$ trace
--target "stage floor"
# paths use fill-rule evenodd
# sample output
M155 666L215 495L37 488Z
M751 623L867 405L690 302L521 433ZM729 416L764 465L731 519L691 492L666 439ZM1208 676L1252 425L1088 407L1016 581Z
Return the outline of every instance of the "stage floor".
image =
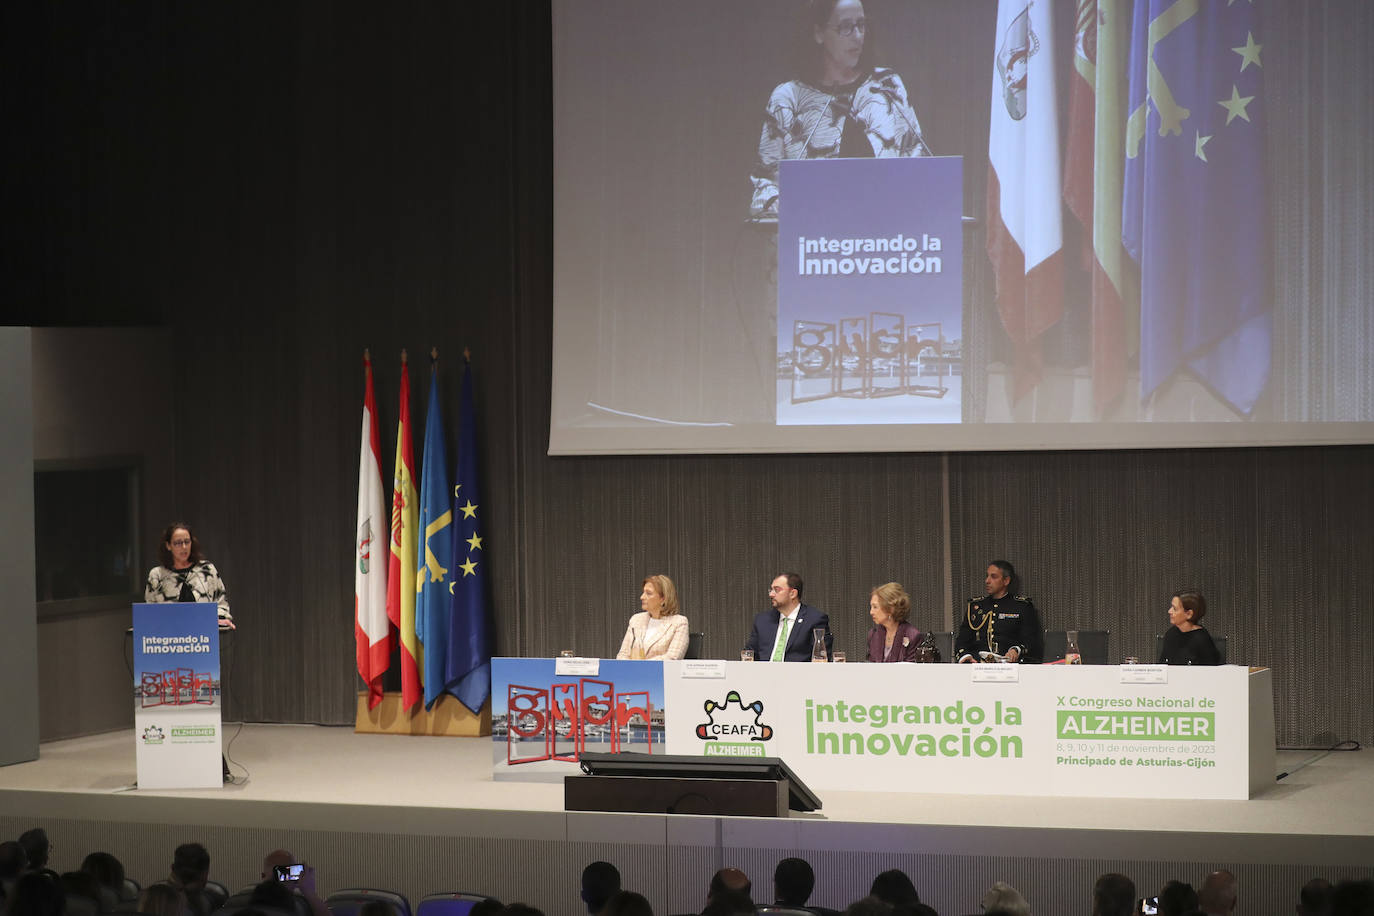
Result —
M42 744L39 760L0 768L0 791L58 793L53 803L82 809L94 795L291 803L321 806L347 804L384 794L389 807L563 812L562 784L496 781L492 775L490 738L421 738L355 734L351 728L284 725L226 726L235 785L199 790L140 790L135 787L134 737L131 730ZM1071 799L1035 796L1031 786L1022 796L974 795L946 792L889 792L876 785L866 791L822 792L823 810L792 818L879 824L993 824L1007 821L1000 813L1014 806L1017 825L1047 828L1136 830L1204 820L1212 833L1278 832L1295 835L1374 836L1374 755L1362 752L1336 752L1303 768L1248 801L1094 799L1085 804ZM1316 754L1286 751L1278 753L1278 771L1291 770ZM405 771L414 777L396 781L390 775ZM1103 806L1116 815L1104 824ZM416 812L401 813L408 821Z
M456 855L496 856L489 868L473 865L486 892L518 896L497 859L561 850L574 885L581 864L601 855L636 860L657 913L701 909L697 893L716 866L747 863L752 875L788 853L860 873L816 903L841 907L862 895L874 862L919 872L929 864L932 882L958 882L973 862L994 880L1016 875L1030 888L1060 886L1069 872L1133 868L1142 887L1159 886L1151 875L1178 876L1186 863L1211 863L1260 875L1267 866L1295 866L1273 880L1276 905L1307 876L1374 876L1374 757L1365 752L1335 752L1302 768L1249 801L1201 801L1046 798L1027 785L1024 795L978 796L952 792L830 791L820 793L823 810L784 819L563 812L561 784L493 781L491 739L358 735L348 728L274 725L227 726L235 784L204 790L138 790L135 781L134 738L132 730L42 744L39 760L0 768L0 831L56 822L82 839L64 848L84 854L95 837L136 836L139 830L104 829L111 824L156 826L155 836L213 835L248 881L256 876L254 859L284 836L309 847L338 834L340 850L311 854L338 870L353 868L350 847L378 834L449 839ZM171 846L130 870L139 881L158 877ZM418 873L405 888L414 895L457 887L435 885ZM1279 771L1296 769L1313 753L1279 752ZM960 887L947 912L971 912L972 889ZM676 876L678 861L691 861L690 876ZM354 881L321 880L335 890Z

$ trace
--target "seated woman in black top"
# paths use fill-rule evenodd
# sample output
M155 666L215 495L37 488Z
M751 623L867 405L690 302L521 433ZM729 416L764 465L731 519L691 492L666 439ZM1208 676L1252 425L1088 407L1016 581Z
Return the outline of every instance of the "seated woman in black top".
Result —
M1198 623L1206 613L1206 601L1201 592L1186 590L1174 594L1167 614L1172 625L1164 635L1159 663L1173 665L1220 665L1220 657L1215 644L1207 630Z

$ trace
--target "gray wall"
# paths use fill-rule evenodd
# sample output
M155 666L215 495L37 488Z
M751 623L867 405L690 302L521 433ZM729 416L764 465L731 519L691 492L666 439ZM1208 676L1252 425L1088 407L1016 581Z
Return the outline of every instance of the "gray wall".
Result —
M33 504L33 416L30 373L31 351L30 328L0 328L0 425L0 520L0 608L0 696L7 697L4 725L0 730L0 766L37 758L39 734L39 695L35 609L35 549L32 534Z
M177 512L171 485L175 468L174 433L178 421L173 406L178 388L188 383L184 370L173 371L168 329L34 328L33 333L33 460L73 464L126 457L137 461L141 479L139 511L145 536L138 542L137 568L146 570L157 562L156 541L163 527ZM131 622L130 599L143 600L139 592L97 607L86 601L74 612L57 603L39 605L37 658L42 740L132 727L133 711L128 692L117 688L129 680L125 631Z

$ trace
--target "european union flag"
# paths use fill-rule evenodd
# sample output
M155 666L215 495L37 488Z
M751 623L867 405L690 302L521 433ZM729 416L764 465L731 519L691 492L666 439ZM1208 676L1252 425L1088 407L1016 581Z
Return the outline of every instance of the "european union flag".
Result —
M1141 399L1148 398L1181 367L1190 367L1214 392L1242 414L1250 414L1269 379L1272 357L1271 305L1267 272L1268 214L1263 150L1262 33L1252 0L1137 0L1132 28L1123 215L1123 243L1141 270Z
M436 366L432 374L421 471L420 510L415 613L417 639L422 643L422 672L425 706L430 707L444 690L445 659L450 635L453 532L445 439L440 408Z
M445 671L445 688L474 713L479 712L490 692L490 657L487 636L487 544L482 532L487 530L481 496L471 365L465 362L461 391L459 449L453 508L456 529L451 565L454 571L453 594L453 615Z

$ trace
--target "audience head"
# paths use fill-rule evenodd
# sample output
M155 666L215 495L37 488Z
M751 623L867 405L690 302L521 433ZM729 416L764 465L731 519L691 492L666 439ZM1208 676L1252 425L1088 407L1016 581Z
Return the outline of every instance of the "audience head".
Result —
M903 906L910 907L920 903L919 895L910 878L901 870L893 869L881 873L875 877L870 890L870 895L895 906Z
M84 871L63 872L59 877L58 882L64 894L68 896L77 895L99 903L101 898L101 886L94 876Z
M814 871L808 862L802 858L791 857L780 860L775 869L774 880L776 902L781 905L800 907L804 906L811 895L815 882Z
M1299 903L1296 909L1298 916L1328 916L1331 912L1333 887L1329 881L1323 878L1314 878L1306 883L1300 891Z
M1100 876L1095 883L1093 895L1093 916L1130 916L1136 904L1136 890L1132 880L1124 875L1117 873L1108 873Z
M358 911L358 916L393 916L394 911L389 903L379 899L370 899L362 905ZM469 916L477 910L475 905L469 912ZM497 909L497 913L501 907L498 902Z
M614 894L607 903L604 910L605 916L654 916L651 906L646 898L638 893L622 890Z
M151 916L186 916L188 909L186 896L180 888L165 882L158 882L150 885L143 890L139 898L138 908L139 912Z
M62 916L65 909L65 897L59 884L48 875L40 872L29 872L19 877L10 896L6 912L8 916Z
M6 841L0 844L0 880L8 881L17 878L27 867L27 855L22 845L16 841Z
M1331 916L1374 916L1374 880L1373 879L1339 881L1331 890Z
M1166 883L1158 895L1158 916L1183 916L1196 910L1198 905L1198 897L1196 892L1190 884L1173 880Z
M733 895L750 899L752 909L752 883L746 874L737 868L724 868L713 874L708 891L708 902L725 895Z
M756 909L752 900L748 895L730 891L724 890L709 899L700 916L756 916Z
M895 908L893 904L875 895L870 895L851 904L844 912L844 916L893 916Z
M621 889L621 876L616 867L610 863L602 861L594 861L583 869L581 881L582 885L581 896L590 914L601 913L610 899Z
M118 896L123 893L126 874L124 867L120 860L110 853L102 852L93 852L86 856L81 865L81 870L91 875L104 887L114 891Z
M1014 888L1004 882L998 881L993 884L984 895L982 899L982 905L986 913L1001 912L1015 916L1031 916L1030 906L1023 896Z
M1228 870L1217 870L1208 875L1198 893L1197 909L1211 916L1223 916L1233 911L1237 901L1237 878Z
M24 849L27 859L27 868L36 871L47 867L50 849L50 842L45 830L39 826L26 831L20 835L18 842Z
M495 898L490 897L476 903L469 911L468 916L500 916L504 910L504 904Z
M264 880L275 877L275 867L296 864L297 860L290 851L283 849L275 849L264 857L260 879Z
M536 908L524 903L516 902L507 905L502 912L504 916L545 916L542 912Z
M293 912L295 908L293 891L284 883L270 878L261 882L254 887L249 902L250 906L267 907Z
M909 909L909 913L913 916L939 916L938 912L932 907L924 903L919 903Z
M187 843L176 847L170 873L175 881L184 888L197 891L202 888L208 878L210 859L209 853L204 846L198 843Z

